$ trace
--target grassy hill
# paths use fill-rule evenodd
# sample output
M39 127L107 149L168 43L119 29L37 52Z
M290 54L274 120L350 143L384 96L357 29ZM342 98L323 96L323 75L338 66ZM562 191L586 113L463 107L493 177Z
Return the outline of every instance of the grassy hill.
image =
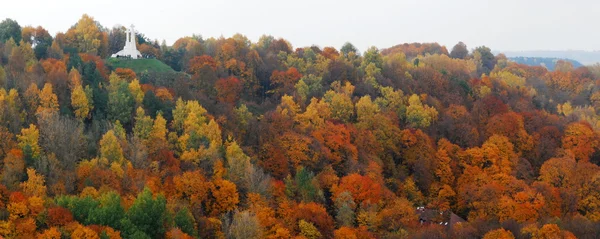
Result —
M171 67L156 59L135 59L113 58L109 58L105 60L106 64L114 69L119 68L129 68L133 70L138 75L145 72L172 73L176 72L171 68Z

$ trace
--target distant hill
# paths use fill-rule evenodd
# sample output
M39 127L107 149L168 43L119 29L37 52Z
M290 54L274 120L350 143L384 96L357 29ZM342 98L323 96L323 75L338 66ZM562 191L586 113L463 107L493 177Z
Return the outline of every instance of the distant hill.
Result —
M128 68L133 70L138 75L144 72L149 72L168 73L175 72L171 67L156 59L138 59L132 60L134 59L114 58L109 58L105 60L106 64L114 69L119 68Z
M577 51L573 50L565 51L538 51L499 51L494 54L502 53L509 57L536 57L551 58L572 59L581 63L585 65L591 65L596 63L600 63L600 51Z
M382 55L390 55L394 53L401 52L405 54L407 58L412 58L418 55L425 55L426 53L433 54L448 54L448 51L445 46L442 46L437 43L406 43L402 44L396 45L386 49L381 50Z
M554 70L556 63L560 60L564 60L569 62L572 63L575 68L583 66L580 62L570 59L553 58L545 57L508 57L509 60L517 63L522 64L533 66L544 66L549 70Z

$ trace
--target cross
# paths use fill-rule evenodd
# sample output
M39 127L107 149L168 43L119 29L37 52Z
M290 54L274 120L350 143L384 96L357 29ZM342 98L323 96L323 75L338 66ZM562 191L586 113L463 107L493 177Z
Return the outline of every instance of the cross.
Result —
M135 34L136 33L135 28L135 27L132 23L130 26L131 31Z

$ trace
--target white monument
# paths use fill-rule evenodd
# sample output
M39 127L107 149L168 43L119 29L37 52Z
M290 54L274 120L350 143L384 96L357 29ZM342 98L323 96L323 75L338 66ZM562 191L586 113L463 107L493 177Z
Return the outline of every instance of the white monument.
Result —
M136 43L136 37L134 27L132 24L126 31L126 39L124 49L112 55L112 57L129 57L133 59L137 59L141 57L141 53L137 50Z

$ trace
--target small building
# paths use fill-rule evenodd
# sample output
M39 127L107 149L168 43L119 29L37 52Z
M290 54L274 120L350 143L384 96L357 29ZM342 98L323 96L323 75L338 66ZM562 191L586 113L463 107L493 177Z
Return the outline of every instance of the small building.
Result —
M416 212L419 218L420 225L429 225L436 224L444 226L450 229L456 224L463 223L467 221L450 211L451 210L443 211L432 209L428 209L424 207L417 207Z

